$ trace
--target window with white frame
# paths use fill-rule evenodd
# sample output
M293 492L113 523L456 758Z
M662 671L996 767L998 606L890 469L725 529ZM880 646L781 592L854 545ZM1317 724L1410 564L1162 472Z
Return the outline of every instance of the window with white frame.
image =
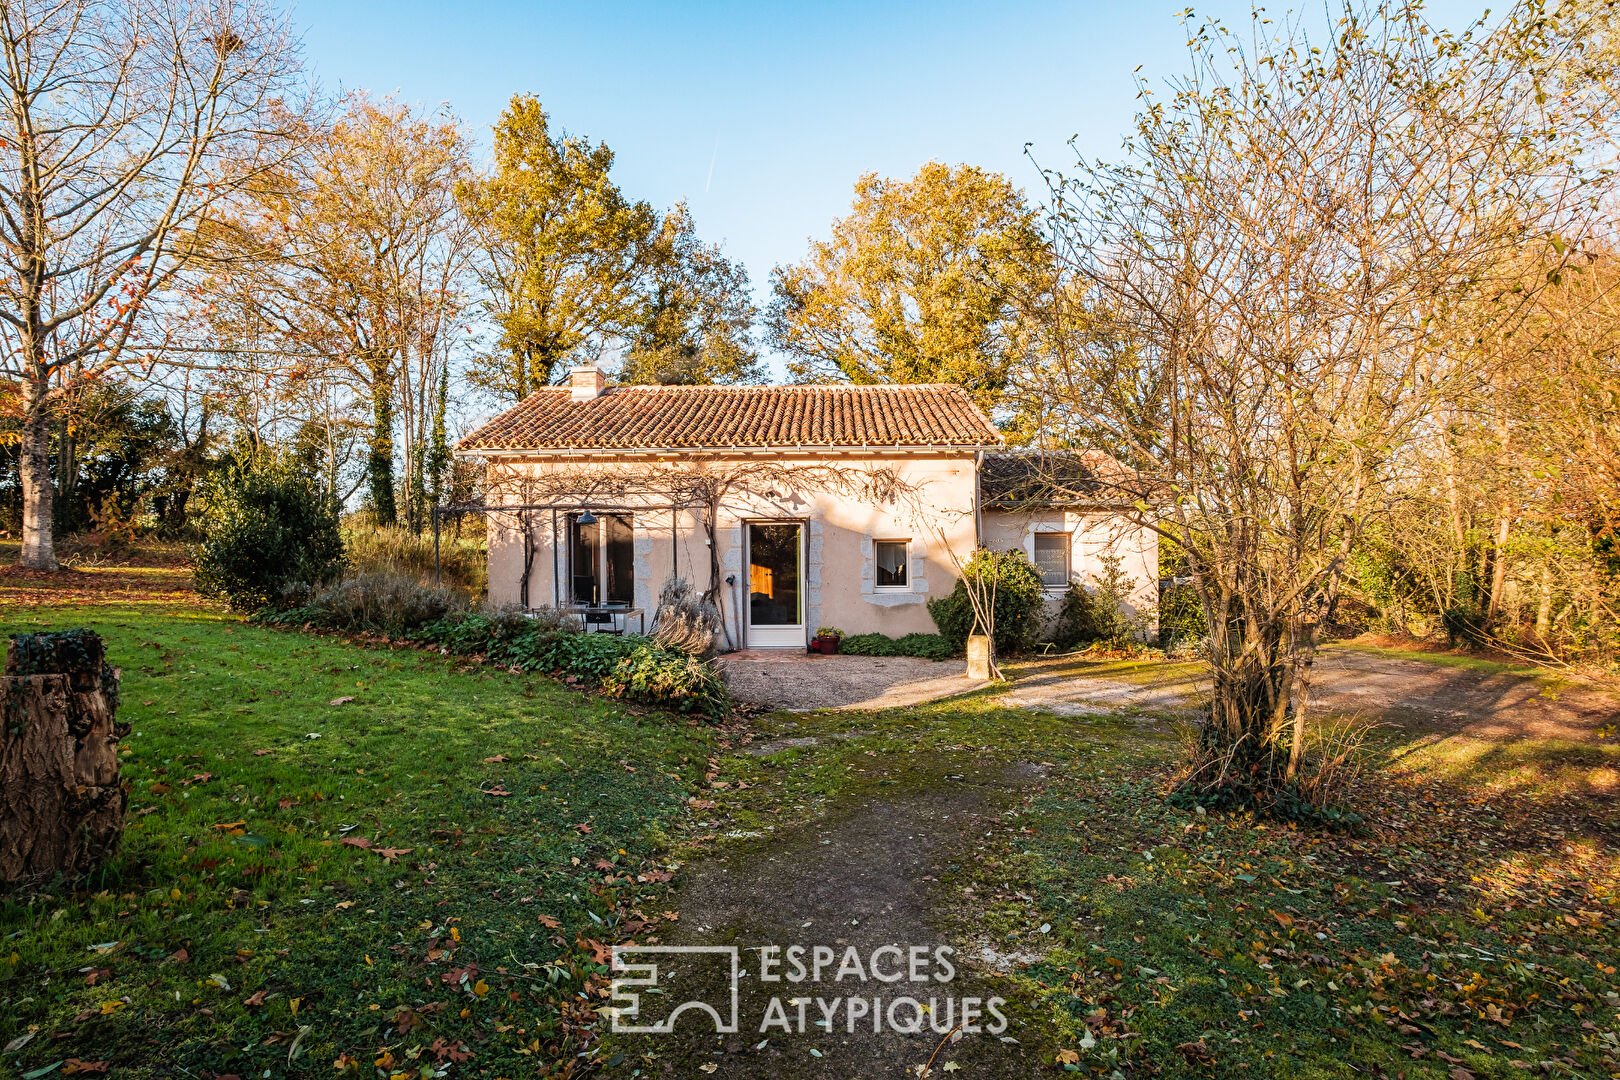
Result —
M881 589L908 589L908 540L884 540L874 542L875 574L875 587Z
M1041 575L1043 585L1052 588L1068 587L1070 579L1070 556L1072 533L1035 533L1034 538L1034 562Z

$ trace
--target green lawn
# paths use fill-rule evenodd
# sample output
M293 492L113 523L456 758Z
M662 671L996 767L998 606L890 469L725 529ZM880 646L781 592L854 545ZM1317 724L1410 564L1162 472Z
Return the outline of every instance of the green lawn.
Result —
M1053 1071L1113 1077L1171 1076L1436 1078L1620 1075L1620 833L1614 789L1595 794L1582 776L1613 774L1620 748L1483 741L1385 731L1355 803L1367 823L1343 834L1175 810L1163 800L1180 751L1174 732L1116 716L1065 718L999 707L993 690L908 710L768 719L760 736L820 736L822 742L761 758L723 756L722 777L751 785L716 796L735 824L752 829L780 828L787 816L803 819L842 799L893 798L1020 760L1046 764L1050 775L942 880L940 912L961 938L988 941L1001 951L1042 957L1007 980L1007 991L1049 1052Z
M0 907L0 1045L32 1035L0 1060L0 1072L33 1075L54 1063L110 1062L110 1076L156 1077L385 1075L424 1077L453 1062L459 1075L542 1076L542 1062L570 1061L593 1045L594 1005L605 993L599 944L629 933L654 934L666 904L669 846L680 833L686 800L705 772L712 732L679 719L581 696L548 679L461 666L432 652L359 648L340 641L259 629L199 605L8 609L0 619L4 633L86 626L101 632L123 673L121 717L134 725L121 753L132 808L122 853L79 893L10 900Z
M0 1045L30 1037L0 1059L0 1075L72 1076L85 1061L124 1077L527 1077L565 1070L663 1076L662 1062L596 1043L606 991L601 943L666 933L677 901L665 877L689 858L769 843L787 827L871 798L895 802L957 782L993 784L1019 766L1038 766L1042 778L991 795L997 826L965 848L936 885L939 924L956 937L1040 957L1002 982L1051 1075L1436 1079L1620 1074L1620 921L1614 748L1386 732L1356 804L1367 824L1341 834L1173 810L1162 798L1180 750L1172 728L1133 716L1060 717L1004 707L995 688L907 710L765 716L726 732L576 694L550 680L461 665L440 655L253 628L204 606L129 603L6 609L5 632L88 625L102 632L123 672L131 821L121 856L83 892L12 901L0 909ZM761 757L743 753L745 737L819 739ZM1125 677L1118 667L1075 664L1074 676ZM1139 679L1184 678L1181 668L1147 666Z

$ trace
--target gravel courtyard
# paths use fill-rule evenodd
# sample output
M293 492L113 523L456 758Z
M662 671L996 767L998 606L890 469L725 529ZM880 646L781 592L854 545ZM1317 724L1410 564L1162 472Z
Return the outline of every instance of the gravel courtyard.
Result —
M971 691L980 685L967 681L965 660L933 661L917 658L806 654L790 651L747 650L721 657L735 698L769 708L792 711L812 711L822 709L876 709L913 705Z

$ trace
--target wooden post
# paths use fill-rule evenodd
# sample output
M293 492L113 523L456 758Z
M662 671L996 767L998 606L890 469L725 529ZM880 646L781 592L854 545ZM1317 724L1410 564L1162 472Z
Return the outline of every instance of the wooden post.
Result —
M0 682L0 891L83 876L112 854L121 836L127 796L120 783L117 745L130 726L116 721L119 673L106 663L101 638L89 629L13 636Z

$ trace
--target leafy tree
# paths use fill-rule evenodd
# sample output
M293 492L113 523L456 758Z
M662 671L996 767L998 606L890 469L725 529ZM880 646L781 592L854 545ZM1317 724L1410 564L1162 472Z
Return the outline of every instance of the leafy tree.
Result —
M423 471L427 479L426 495L429 506L437 506L441 504L449 483L449 474L453 459L446 428L449 374L447 367L440 377L438 401L435 409L431 437Z
M198 446L187 439L163 398L141 395L125 383L100 381L81 385L73 395L60 399L58 420L51 429L50 473L55 494L52 522L58 536L116 523L130 523L150 509L171 532L184 527L184 504L202 472L208 468L206 432ZM11 529L20 524L21 488L17 455L0 453L0 527ZM15 444L19 422L0 407L0 444Z
M665 217L655 244L634 320L628 329L628 347L619 380L625 383L678 385L761 383L766 378L752 336L757 310L753 302L746 267L726 259L718 247L705 245L698 239L691 214L683 202Z
M927 607L941 634L956 654L962 652L970 634L983 633L985 620L980 614L989 616L993 648L997 655L1012 655L1026 650L1038 636L1044 620L1044 591L1040 574L1021 549L1000 552L981 547L964 565L951 594L928 601ZM969 590L977 590L977 602Z
M262 457L241 457L215 472L201 494L199 519L205 539L194 553L195 580L199 592L227 600L234 609L251 610L283 602L341 575L344 554L337 505L321 489L320 484L293 460Z
M983 408L998 406L1012 369L1025 354L1028 344L1020 312L1044 291L1051 260L1034 211L1006 178L970 165L950 166L930 161L908 182L865 175L857 182L851 214L834 223L832 240L814 243L805 263L775 268L766 323L769 343L792 358L791 370L797 378L865 383L956 383L965 386Z
M533 95L516 95L494 129L494 171L461 185L460 201L477 230L482 250L477 272L486 294L486 311L499 330L498 348L473 368L474 380L503 398L516 401L551 381L556 370L582 349L630 326L639 312L638 283L654 249L658 217L646 203L627 200L609 176L614 156L608 146L562 132L553 133L545 110Z

